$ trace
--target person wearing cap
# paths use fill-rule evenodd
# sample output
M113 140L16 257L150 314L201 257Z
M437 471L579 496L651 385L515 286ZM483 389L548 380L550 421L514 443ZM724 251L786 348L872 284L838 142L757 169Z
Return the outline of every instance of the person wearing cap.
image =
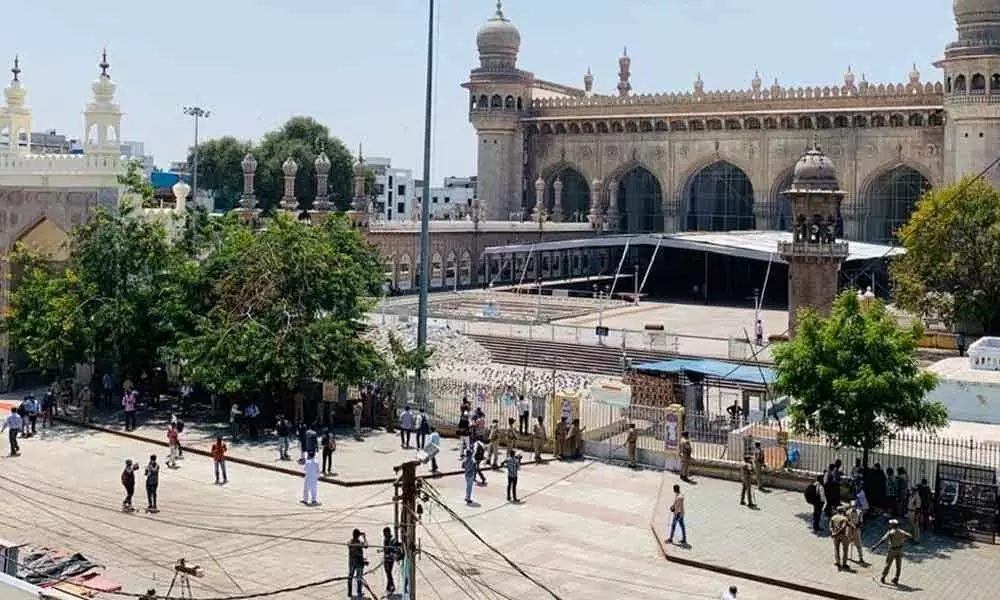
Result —
M899 528L899 521L894 518L889 521L889 529L882 537L872 548L872 552L883 543L888 543L888 548L885 565L880 580L884 584L886 583L885 579L893 563L895 563L895 575L891 582L895 585L898 585L905 542L912 539L912 536Z

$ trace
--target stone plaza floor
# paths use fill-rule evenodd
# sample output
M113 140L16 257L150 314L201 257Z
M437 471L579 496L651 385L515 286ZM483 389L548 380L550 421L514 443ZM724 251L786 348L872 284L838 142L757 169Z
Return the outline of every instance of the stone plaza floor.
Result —
M149 453L162 454L162 449L146 442L62 424L22 443L22 457L0 459L0 499L8 516L0 521L0 537L21 543L77 552L106 567L104 575L131 593L141 593L152 587L164 595L171 581L173 564L180 558L201 566L206 576L192 580L196 599L267 592L345 575L347 540L353 527L361 528L376 545L380 530L393 522L392 486L345 487L321 484L317 508L300 505L301 479L251 466L229 464L229 485L214 486L210 459L189 453L176 470L162 469L158 515L121 513L119 474L125 457L144 461ZM488 543L566 600L717 598L732 582L740 587L740 598L800 600L808 596L664 562L648 526L661 476L652 472L632 472L613 466L582 462L525 466L518 489L524 504L507 504L502 475L490 472L488 486L475 488L473 507L462 504L462 477L442 477L428 483L453 510ZM418 590L421 598L493 598L485 585L518 600L552 598L470 534L465 526L432 502L427 502L419 535L423 555L418 559ZM346 596L346 583L337 582L272 596L278 599L323 599ZM385 584L377 552L369 550L371 588L381 594ZM390 471L397 457L373 453L360 459L380 473ZM140 480L136 504L142 507L144 500Z

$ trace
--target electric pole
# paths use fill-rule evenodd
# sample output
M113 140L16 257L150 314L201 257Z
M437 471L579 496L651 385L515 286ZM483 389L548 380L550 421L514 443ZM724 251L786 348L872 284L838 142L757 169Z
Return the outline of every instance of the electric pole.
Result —
M402 541L405 551L401 572L402 582L402 600L416 600L416 556L417 552L416 531L418 520L417 498L418 494L418 481L416 475L416 469L420 461L408 461L396 469L401 470L400 491L400 498L402 503L401 518L401 525Z

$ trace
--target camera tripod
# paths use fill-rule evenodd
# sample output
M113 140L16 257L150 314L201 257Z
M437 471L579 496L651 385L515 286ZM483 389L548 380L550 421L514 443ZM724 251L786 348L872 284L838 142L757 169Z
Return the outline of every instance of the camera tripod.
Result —
M179 591L179 597L194 600L194 598L190 583L190 578L188 574L179 570L175 570L175 572L167 592L166 596L171 598L171 593L175 586L176 585Z

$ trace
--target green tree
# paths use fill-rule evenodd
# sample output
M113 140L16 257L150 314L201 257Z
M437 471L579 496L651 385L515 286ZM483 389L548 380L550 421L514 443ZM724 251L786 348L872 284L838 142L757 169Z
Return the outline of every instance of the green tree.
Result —
M256 190L261 209L268 210L276 206L282 197L284 176L281 165L291 156L299 166L296 177L296 194L307 206L311 206L315 198L317 186L314 162L321 149L325 151L331 163L328 184L328 192L337 208L343 210L349 207L353 194L353 157L341 141L330 135L328 128L310 117L299 117L291 118L279 129L266 134L254 151L258 164Z
M226 136L199 144L198 181L199 188L211 191L214 195L216 210L227 211L235 207L243 192L242 160L251 146L248 142L239 140L231 136ZM189 152L188 159L189 171L193 171L194 165L193 147Z
M990 334L1000 330L1000 191L985 181L965 179L955 185L931 191L922 197L909 221L898 233L907 253L893 260L891 270L895 286L895 298L900 307L920 315L927 319L977 324Z
M217 390L229 392L266 391L284 397L303 380L317 380L351 384L361 381L381 370L381 360L373 345L362 337L365 315L381 284L381 266L377 254L345 220L333 217L321 225L304 225L280 213L267 221L264 230L254 231L242 226L234 216L227 216L215 249L202 260L203 280L212 282L207 294L210 307L197 321L196 332L178 345L179 356L186 360L186 370L191 377Z
M947 415L943 405L925 400L925 395L937 385L936 375L919 368L916 358L917 343L924 333L919 322L903 329L878 300L863 304L851 290L836 298L830 317L824 319L809 310L800 313L795 336L791 341L776 348L774 355L777 372L776 391L793 397L789 412L793 432L825 435L837 447L860 448L863 452L863 462L867 467L869 451L879 447L887 436L899 429L911 428L933 430L947 425Z
M126 172L118 177L118 183L125 188L124 197L125 203L135 207L150 208L156 205L154 198L155 193L151 184L145 176L142 169L142 163L137 159L130 159L126 165Z

